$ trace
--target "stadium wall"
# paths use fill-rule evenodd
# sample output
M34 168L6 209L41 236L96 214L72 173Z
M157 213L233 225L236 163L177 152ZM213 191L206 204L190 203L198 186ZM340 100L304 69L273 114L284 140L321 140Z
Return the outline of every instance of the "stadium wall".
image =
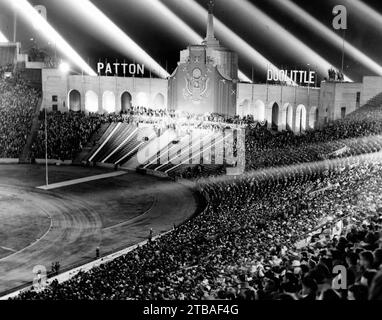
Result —
M366 104L368 101L374 97L382 92L382 77L372 76L365 76L363 80L363 86L362 90L363 92L361 100L362 105Z
M65 112L70 110L74 111L95 112L99 113L110 112L120 112L123 102L136 106L147 106L153 109L159 109L166 108L167 104L167 79L134 78L110 77L103 76L97 77L77 75L65 75L55 69L42 69L42 75L43 97L43 108Z
M382 91L382 77L365 77L363 83L322 82L320 88L259 84L237 83L236 114L241 116L252 115L256 121L267 121L269 127L273 127L280 131L289 130L298 133L308 129L312 129L327 122L340 119L359 108ZM110 77L102 76L96 77L77 75L66 75L55 69L42 69L43 108L57 110L65 112L70 110L101 113L110 112L118 112L125 106L142 106L154 109L168 108L170 102L168 98L169 83L167 79L132 78Z
M288 129L298 133L309 128L315 128L317 121L317 115L316 111L319 106L320 88L314 88L290 86L259 84L252 84L240 83L238 87L237 114L241 116L252 115L256 121L267 121L270 128L272 123L276 124L279 131Z
M352 83L330 82L321 82L320 99L319 123L323 123L340 119L353 112L361 106L361 99L363 88L363 83Z

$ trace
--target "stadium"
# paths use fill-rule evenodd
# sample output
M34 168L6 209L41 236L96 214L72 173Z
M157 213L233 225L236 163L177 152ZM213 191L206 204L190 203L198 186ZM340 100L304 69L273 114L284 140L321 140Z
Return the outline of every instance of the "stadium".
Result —
M244 301L265 300L382 300L382 71L364 72L357 77L344 67L336 68L301 45L298 51L314 56L303 68L279 68L264 57L214 16L218 1L184 1L204 20L205 38L198 36L169 10L173 8L165 1L152 0L156 9L187 34L188 47L180 52L170 73L130 38L90 1L75 4L78 16L90 12L86 22L89 29L103 23L104 32L112 31L130 46L120 48L132 62L96 61L106 70L95 72L50 24L45 6L22 0L15 7L3 5L25 23L39 24L32 32L40 44L49 40L52 51L42 49L41 45L24 51L26 44L18 40L17 20L10 14L1 21L0 32L0 298L4 300L216 300ZM266 81L255 81L253 69L251 80L241 62L249 57L262 66L257 76L267 75ZM360 51L350 49L351 43L343 44L343 65L345 52L364 64L381 67ZM122 65L142 70L142 75L117 74ZM257 12L254 5L242 0L241 10ZM290 10L297 14L297 5L288 0Z

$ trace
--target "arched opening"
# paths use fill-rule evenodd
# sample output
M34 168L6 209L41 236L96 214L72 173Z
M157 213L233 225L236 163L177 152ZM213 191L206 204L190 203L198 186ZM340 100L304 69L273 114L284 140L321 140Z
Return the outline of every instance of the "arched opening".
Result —
M98 112L98 95L93 91L87 91L85 95L85 110L93 113Z
M130 108L131 110L132 104L132 97L130 93L126 91L121 95L121 111L122 113L126 113Z
M71 90L69 94L69 110L76 112L82 111L81 110L81 95L79 91L77 90Z
M306 109L304 105L299 105L296 110L296 118L295 131L296 133L300 133L306 130Z
M165 99L163 94L159 93L155 96L153 103L153 108L156 109L164 109Z
M279 105L276 103L274 103L272 107L272 127L271 125L272 130L278 130L279 124Z
M242 114L243 117L250 115L250 103L248 99L247 99L243 100L243 101L240 106L241 106Z
M255 106L255 117L257 121L261 121L260 122L265 120L265 105L263 101L259 100L258 99L255 103L254 108Z
M285 118L285 122L286 126L285 125L286 130L293 131L293 107L292 105L288 103L286 110Z
M112 113L116 111L116 105L115 96L113 92L109 91L105 91L103 94L102 105L103 110L109 113Z
M148 96L147 94L143 92L139 92L137 95L136 100L136 106L141 107L149 108L148 103L149 101Z
M309 116L309 128L311 129L315 129L317 125L318 117L318 113L319 111L317 107L313 107L310 109Z

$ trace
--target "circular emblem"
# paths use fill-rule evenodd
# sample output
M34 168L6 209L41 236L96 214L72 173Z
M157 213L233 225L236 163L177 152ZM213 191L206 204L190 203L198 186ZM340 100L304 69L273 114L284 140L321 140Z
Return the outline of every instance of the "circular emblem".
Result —
M193 76L195 79L199 79L201 77L201 73L202 74L200 69L199 68L195 68L193 71Z

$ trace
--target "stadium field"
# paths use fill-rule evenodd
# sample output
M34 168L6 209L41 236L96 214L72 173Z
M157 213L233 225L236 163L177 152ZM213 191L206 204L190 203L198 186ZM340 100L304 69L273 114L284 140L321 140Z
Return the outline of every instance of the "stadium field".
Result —
M29 283L33 280L33 267L41 264L50 272L52 263L58 261L63 271L95 259L97 246L102 256L140 242L148 237L151 227L154 235L166 231L183 222L193 215L197 209L198 200L191 190L180 184L161 179L129 172L116 177L102 179L45 191L35 188L45 184L45 167L36 165L0 165L0 293L4 293ZM113 172L107 169L57 166L49 166L49 184Z

